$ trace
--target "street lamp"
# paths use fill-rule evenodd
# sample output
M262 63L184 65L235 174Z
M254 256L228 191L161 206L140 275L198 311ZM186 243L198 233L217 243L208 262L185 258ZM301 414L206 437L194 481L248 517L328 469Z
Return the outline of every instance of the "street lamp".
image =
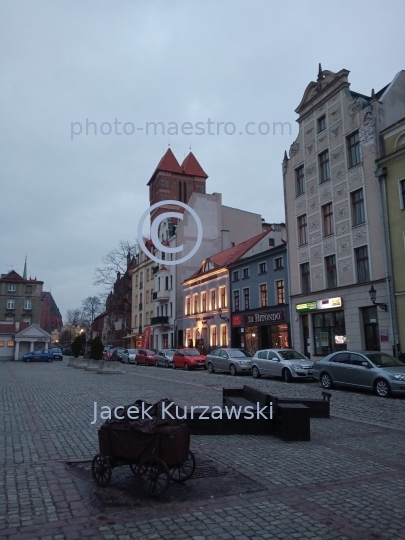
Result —
M381 308L382 310L387 311L387 304L383 303L377 303L376 300L376 291L372 285L369 291L370 298L373 304Z
M222 317L222 310L220 307L218 310L219 318L227 322L229 322L229 318L226 317Z

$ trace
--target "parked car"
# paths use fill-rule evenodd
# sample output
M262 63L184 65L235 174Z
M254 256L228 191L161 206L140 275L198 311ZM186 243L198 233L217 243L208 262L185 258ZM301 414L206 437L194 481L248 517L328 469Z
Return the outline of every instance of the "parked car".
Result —
M103 353L102 359L105 360L110 360L114 349L110 346L108 346L104 348Z
M135 362L134 360L135 365L140 364L150 365L154 365L155 363L156 357L156 353L150 350L139 350L135 357Z
M56 347L51 349L53 355L53 359L56 360L63 360L63 354L61 349Z
M38 349L24 355L23 357L23 361L27 362L36 361L41 361L52 362L53 360L53 355L52 350L48 349Z
M200 367L206 370L206 357L200 353L201 352L194 348L183 348L175 351L172 360L172 366L174 369L179 368L184 368L185 370L194 369Z
M163 366L167 368L172 367L173 361L173 356L176 350L172 349L163 349L157 352L155 364L157 367L162 365Z
M137 349L125 349L123 353L122 352L122 357L121 362L125 364L132 363L134 363L136 354L137 354L139 350Z
M118 361L122 361L122 356L124 352L126 349L123 347L116 347L115 349L117 356Z
M213 351L206 357L207 368L209 373L213 373L216 371L229 371L231 375L235 375L239 373L247 372L251 372L251 365L252 355L247 351L243 349L235 349L221 348Z
M262 376L278 377L282 377L287 383L295 379L314 379L313 370L314 362L310 360L299 352L291 349L265 349L256 352L252 359L252 374L256 379Z
M68 346L64 347L61 348L63 355L71 355L72 353L72 351L70 347Z
M387 397L391 394L405 394L405 363L401 360L395 358L388 354L376 351L342 351L333 353L320 360L314 366L314 375L316 379L320 381L322 385L325 389L329 389L334 386L345 386L355 388L361 388L373 390L379 397Z

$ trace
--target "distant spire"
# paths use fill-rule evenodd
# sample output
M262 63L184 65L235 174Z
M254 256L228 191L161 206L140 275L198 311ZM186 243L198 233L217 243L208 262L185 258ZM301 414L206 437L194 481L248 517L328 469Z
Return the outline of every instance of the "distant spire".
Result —
M23 275L23 279L27 280L27 254L25 257L25 261Z
M319 82L324 79L321 63L319 63L318 76L317 81Z
M284 161L287 161L288 159L287 153L285 149L284 157Z
M371 95L371 100L375 100L376 98L375 92L374 88L372 88Z

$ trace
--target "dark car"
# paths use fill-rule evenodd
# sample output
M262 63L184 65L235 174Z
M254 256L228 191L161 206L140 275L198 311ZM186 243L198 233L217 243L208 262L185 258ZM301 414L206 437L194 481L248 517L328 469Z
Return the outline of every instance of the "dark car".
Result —
M56 360L63 360L63 354L62 349L54 347L54 348L51 349L53 355L53 359Z
M322 385L325 389L329 389L333 386L343 386L355 388L360 388L372 390L380 397L387 397L391 394L405 395L405 363L402 361L388 354L377 351L340 351L329 355L314 364L313 373L315 378L320 381Z
M66 347L62 347L62 354L65 355L71 355L72 353L72 351L70 347L68 346L64 346Z
M135 362L134 360L135 365L140 364L151 365L155 365L156 357L156 353L155 353L151 350L142 350L140 349L136 355L135 358Z
M52 350L46 349L38 349L24 355L23 357L23 361L27 362L36 361L41 361L52 362L53 360L53 355Z
M206 369L206 357L200 353L201 352L194 348L185 348L176 350L173 356L172 362L172 366L174 369L179 368L183 368L186 370L193 369L198 367Z

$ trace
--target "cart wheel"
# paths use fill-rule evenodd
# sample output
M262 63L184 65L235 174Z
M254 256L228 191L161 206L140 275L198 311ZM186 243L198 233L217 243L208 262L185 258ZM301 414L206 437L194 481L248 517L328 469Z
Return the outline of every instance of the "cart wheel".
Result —
M132 463L129 465L131 470L134 475L137 473L137 464L133 463Z
M146 493L153 496L161 496L166 493L170 485L170 473L168 468L164 461L154 456L151 456L144 459L137 467L137 476L141 489Z
M196 462L194 454L189 450L188 456L186 460L183 464L178 467L171 469L171 479L175 482L180 483L185 481L191 478L195 472L196 466Z
M112 470L110 462L108 458L102 454L98 454L93 458L92 465L92 474L95 481L100 487L106 487L110 483Z

